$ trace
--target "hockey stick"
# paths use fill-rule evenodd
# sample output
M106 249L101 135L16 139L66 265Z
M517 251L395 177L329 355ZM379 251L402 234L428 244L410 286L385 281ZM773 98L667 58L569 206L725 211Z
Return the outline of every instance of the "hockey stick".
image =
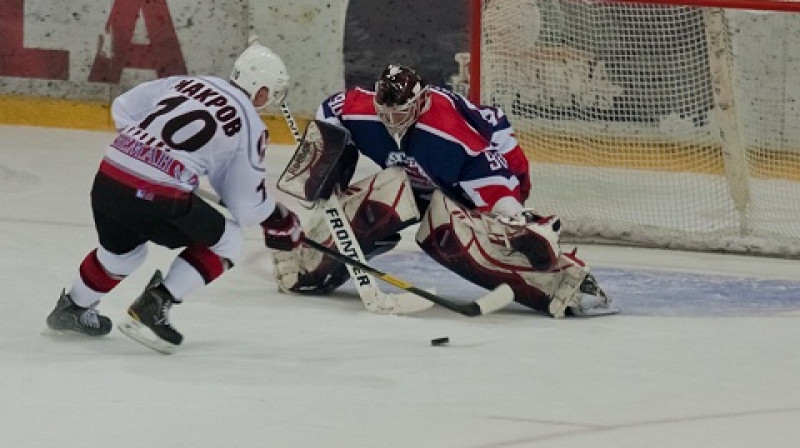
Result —
M290 110L286 101L282 101L280 105L281 112L288 127L291 132L296 144L300 143L302 139L299 128Z
M512 289L506 284L502 284L490 292L471 302L465 303L453 301L419 288L403 280L374 268L360 261L343 254L305 237L303 243L327 256L367 273L371 274L392 285L415 294L443 307L466 316L473 317L491 313L504 307L513 301L514 297Z
M371 312L385 314L401 314L418 312L429 308L434 305L431 301L425 300L413 294L391 294L381 291L375 279L366 271L360 270L355 266L345 264L359 295L366 309ZM346 254L362 263L366 263L366 259L340 203L333 194L330 198L320 204L329 230L339 252L333 252Z
M348 272L353 280L356 290L366 309L371 312L386 314L401 314L417 312L430 308L434 304L411 294L388 294L381 291L375 279L365 272L359 272L352 265L346 265ZM329 230L339 251L350 254L364 264L366 259L340 203L336 195L332 193L328 199L319 201L314 204L316 208L321 208ZM284 118L297 144L301 143L302 139L299 129L286 102L282 102L280 106Z
M408 293L394 294L382 292L378 287L374 278L366 271L362 272L358 268L345 263L350 275L353 280L360 298L368 311L380 314L404 314L418 312L431 308L435 302L422 298L417 295ZM346 219L337 219L336 216L344 216L338 203L325 209L324 213L329 226L334 225L330 223L331 218L336 221L336 232L332 233L335 237L337 248L345 253L349 253L360 260L365 258L356 240L351 237L353 233ZM225 205L217 195L204 189L198 189L194 192L202 198L224 209ZM340 252L321 246L334 253L338 254ZM341 228L346 224L348 230Z

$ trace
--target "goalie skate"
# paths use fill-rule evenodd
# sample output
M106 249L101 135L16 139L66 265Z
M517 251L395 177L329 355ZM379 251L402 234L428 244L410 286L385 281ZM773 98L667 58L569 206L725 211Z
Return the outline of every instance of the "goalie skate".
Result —
M593 317L617 314L621 311L618 307L612 305L611 300L600 288L596 280L593 275L587 274L581 283L579 288L580 294L579 304L568 308L567 314L579 317Z

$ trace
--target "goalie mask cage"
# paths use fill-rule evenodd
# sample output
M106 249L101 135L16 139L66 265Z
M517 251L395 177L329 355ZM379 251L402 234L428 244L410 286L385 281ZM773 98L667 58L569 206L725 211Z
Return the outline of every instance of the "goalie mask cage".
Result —
M569 240L623 243L679 249L749 253L797 258L800 254L800 13L800 2L721 0L602 1L588 0L473 0L469 80L472 101L504 108L531 163L532 195L527 205L545 214L556 213L565 221L565 235Z

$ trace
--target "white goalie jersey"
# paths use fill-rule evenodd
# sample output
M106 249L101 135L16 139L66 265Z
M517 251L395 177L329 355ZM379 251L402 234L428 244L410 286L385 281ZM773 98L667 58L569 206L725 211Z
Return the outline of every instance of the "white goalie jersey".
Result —
M137 187L144 197L148 194L176 194L192 192L198 187L200 177L207 176L210 183L240 225L248 226L264 221L275 209L275 201L268 193L264 184L264 156L268 141L267 129L245 93L225 80L213 77L175 76L144 83L119 96L112 104L112 113L119 135L108 147L101 169L116 179Z

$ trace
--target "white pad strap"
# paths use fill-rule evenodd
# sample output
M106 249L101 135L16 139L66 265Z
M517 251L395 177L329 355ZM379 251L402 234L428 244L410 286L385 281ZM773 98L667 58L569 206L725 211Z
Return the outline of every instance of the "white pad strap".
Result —
M565 316L567 308L579 308L581 303L581 296L580 285L589 272L589 270L581 260L576 257L574 253L566 254L562 254L559 260L559 267L556 275L559 280L556 285L555 289L552 293L552 300L549 306L549 311L551 315L557 318L561 318Z

